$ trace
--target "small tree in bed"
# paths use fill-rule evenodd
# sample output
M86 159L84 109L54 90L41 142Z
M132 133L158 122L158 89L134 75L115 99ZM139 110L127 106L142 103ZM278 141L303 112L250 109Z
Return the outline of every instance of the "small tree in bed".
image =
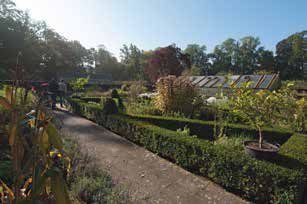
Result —
M263 137L262 136L262 130L263 126L273 126L273 125L281 127L295 129L295 131L302 131L304 128L304 110L306 109L307 105L306 101L303 99L297 99L293 96L291 88L292 84L287 84L287 86L277 91L261 90L256 92L250 88L251 82L249 82L244 84L239 87L232 86L232 96L230 102L233 112L240 114L242 118L247 120L251 125L258 129L259 135L259 148L262 148Z
M271 125L274 120L275 113L276 107L276 97L274 93L267 90L261 90L255 93L253 89L250 88L251 82L246 82L248 83L243 84L239 87L232 86L232 95L230 103L234 113L238 113L241 117L247 121L258 130L259 136L259 148L262 148L263 139L262 134L262 130L263 126L267 125Z

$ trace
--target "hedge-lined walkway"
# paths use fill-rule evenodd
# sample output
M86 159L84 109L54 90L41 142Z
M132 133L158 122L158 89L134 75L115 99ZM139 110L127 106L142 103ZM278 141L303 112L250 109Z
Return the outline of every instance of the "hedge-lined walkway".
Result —
M98 157L102 168L106 170L111 175L114 180L122 185L127 187L133 198L143 203L191 203L195 204L200 203L248 203L236 196L226 191L222 188L205 178L199 177L148 151L136 145L98 125L88 120L71 114L66 112L56 112L56 115L63 120L63 130L68 133L77 137L85 147Z

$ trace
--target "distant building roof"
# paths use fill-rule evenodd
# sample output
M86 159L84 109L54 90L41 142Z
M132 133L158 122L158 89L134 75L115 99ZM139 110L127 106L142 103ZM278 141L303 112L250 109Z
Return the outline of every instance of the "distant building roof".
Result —
M188 78L192 83L193 84L198 86L201 88L209 89L212 88L230 88L230 84L233 83L239 86L245 82L249 82L249 81L253 82L251 86L252 88L257 89L273 89L277 87L279 82L279 78L278 74L273 74L271 75L243 75L221 76L189 76Z

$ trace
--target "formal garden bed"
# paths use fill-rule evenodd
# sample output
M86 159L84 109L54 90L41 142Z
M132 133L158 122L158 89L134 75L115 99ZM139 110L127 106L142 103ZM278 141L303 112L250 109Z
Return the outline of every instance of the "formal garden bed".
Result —
M261 91L255 95L246 83L242 88L232 90L234 95L227 101L222 94L217 96L222 103L203 104L204 98L199 96L195 87L188 83L171 76L158 81L156 87L158 94L140 94L147 90L141 83L135 83L121 89L111 90L102 95L87 97L87 90L80 95L69 99L72 111L93 121L148 149L194 173L207 177L232 192L257 203L298 203L303 202L303 197L306 192L307 172L307 136L296 132L305 132L305 126L306 108L304 99L298 100L293 97L287 85L277 92ZM260 136L259 145L273 144L279 151L274 157L265 160L246 155L245 141L256 140Z
M188 119L158 116L130 115L121 113L113 114L104 114L106 106L99 104L85 102L79 99L70 99L71 105L74 112L98 123L136 143L141 145L165 158L193 172L211 179L228 190L237 194L249 200L259 203L266 203L271 202L278 203L287 201L297 203L302 202L304 190L306 192L307 136L294 133L283 129L277 130L269 128L264 128L263 132L265 140L281 143L281 147L277 158L273 161L258 160L245 155L241 141L254 137L257 130L245 125L227 124L226 132L226 136L218 138L214 137L215 122L211 121L203 121ZM189 128L188 131L184 131L184 127Z

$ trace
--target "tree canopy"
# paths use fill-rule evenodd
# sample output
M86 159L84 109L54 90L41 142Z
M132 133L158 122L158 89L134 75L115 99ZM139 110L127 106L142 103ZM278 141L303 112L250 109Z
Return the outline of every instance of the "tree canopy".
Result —
M13 1L9 0L0 0L0 79L8 79L10 76L10 69L16 65L16 61L17 55L22 55L22 64L24 69L25 77L29 79L49 79L50 77L59 76L66 72L87 72L104 74L109 75L115 80L146 80L154 82L158 77L170 74L178 75L182 74L189 75L236 74L275 73L279 72L282 79L302 79L304 75L303 65L307 58L305 51L307 44L304 40L304 35L307 35L307 31L303 31L298 33L293 34L277 43L275 55L271 50L265 49L258 37L247 36L237 40L230 38L215 47L212 53L207 52L206 46L193 43L187 45L183 51L178 47L174 45L144 51L135 45L124 45L120 50L120 59L117 59L105 46L100 45L95 48L85 48L80 42L67 39L52 29L44 22L31 19L28 13L18 9Z

